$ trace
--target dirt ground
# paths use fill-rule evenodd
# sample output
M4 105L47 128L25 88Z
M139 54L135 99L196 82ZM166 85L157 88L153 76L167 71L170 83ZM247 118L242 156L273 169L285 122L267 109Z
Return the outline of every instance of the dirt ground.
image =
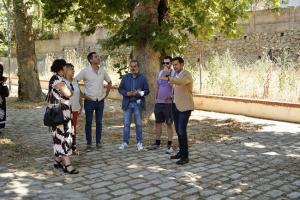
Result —
M194 143L220 143L228 141L236 134L255 134L257 130L261 129L263 127L249 122L242 123L230 118L224 120L210 119L207 118L203 119L192 118L188 125L189 142L190 146ZM23 141L23 137L14 137L11 132L4 129L4 130L0 135L0 144L1 162L18 164L31 162L31 160L40 156L41 152L46 150L36 144L29 144ZM121 142L122 123L123 113L120 107L120 102L115 100L107 100L103 121L103 141L112 143L113 144L117 144ZM7 98L7 107L16 110L20 110L25 112L29 109L33 109L37 107L42 107L47 104L44 102L37 103L27 102L21 102L14 98ZM144 144L147 145L153 142L155 133L154 126L155 125L153 120L148 120L148 122L143 124L144 140ZM84 114L79 115L78 128L78 138L84 138ZM167 141L167 137L165 133L162 134L162 142L164 145ZM176 133L173 142L176 149L177 144ZM131 131L134 134L134 125Z

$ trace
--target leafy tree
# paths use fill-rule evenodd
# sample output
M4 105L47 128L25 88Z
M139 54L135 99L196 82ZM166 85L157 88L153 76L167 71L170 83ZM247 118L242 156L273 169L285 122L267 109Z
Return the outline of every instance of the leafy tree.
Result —
M70 15L74 16L77 29L87 34L93 33L99 27L103 27L111 31L110 37L102 44L109 49L116 49L123 45L132 46L133 48L131 55L139 61L142 67L142 71L146 74L151 84L152 98L147 98L152 102L154 98L154 86L155 76L159 68L159 59L162 54L177 54L183 51L192 35L197 38L208 39L217 34L223 34L229 36L235 36L239 34L237 20L248 16L248 11L252 3L258 0L245 0L121 0L51 0L41 0L44 4L45 14L47 18L52 19L59 23L63 22ZM263 0L274 7L279 7L279 0Z

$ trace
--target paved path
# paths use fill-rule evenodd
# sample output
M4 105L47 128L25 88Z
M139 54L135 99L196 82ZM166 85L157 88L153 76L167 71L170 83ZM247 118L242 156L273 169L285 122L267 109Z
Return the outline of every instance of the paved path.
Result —
M210 200L227 199L300 199L300 124L295 124L263 120L239 116L205 112L194 112L193 118L222 120L232 118L244 122L263 125L263 129L254 134L237 134L229 141L221 143L209 143L193 144L190 150L190 164L183 166L177 166L164 152L164 148L157 151L149 151L137 152L133 145L126 151L117 150L117 145L106 142L102 148L87 153L82 150L80 155L73 157L74 162L80 171L79 175L65 175L62 171L53 169L51 156L51 138L46 128L42 126L41 118L45 108L34 108L21 110L9 109L9 118L6 131L10 134L21 139L24 144L34 145L35 148L40 149L43 153L33 161L35 168L20 167L16 165L0 163L0 199L122 199L126 200L133 199L206 199ZM79 139L79 144L83 144L83 135Z

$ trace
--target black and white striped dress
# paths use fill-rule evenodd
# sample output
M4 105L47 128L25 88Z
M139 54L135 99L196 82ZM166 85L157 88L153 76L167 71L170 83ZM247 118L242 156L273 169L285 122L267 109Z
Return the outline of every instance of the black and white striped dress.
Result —
M54 155L57 157L64 156L68 156L72 154L72 137L73 133L72 116L72 112L70 104L69 98L62 96L57 89L53 88L53 86L61 82L66 83L62 77L56 74L51 77L51 78L49 82L49 94L48 99L49 105L59 103L59 101L61 101L63 112L64 118L65 116L66 123L58 126L51 127L51 132L53 136L53 145Z

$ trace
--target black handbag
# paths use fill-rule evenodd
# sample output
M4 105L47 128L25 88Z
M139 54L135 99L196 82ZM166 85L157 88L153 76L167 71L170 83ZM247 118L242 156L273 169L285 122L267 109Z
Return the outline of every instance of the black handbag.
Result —
M0 90L1 96L6 97L10 96L9 95L9 90L7 86L6 85L2 85L1 87L0 85Z
M44 125L47 126L51 127L59 125L64 124L66 120L64 118L62 107L61 103L57 104L53 104L49 106L46 107L46 110L44 116Z

